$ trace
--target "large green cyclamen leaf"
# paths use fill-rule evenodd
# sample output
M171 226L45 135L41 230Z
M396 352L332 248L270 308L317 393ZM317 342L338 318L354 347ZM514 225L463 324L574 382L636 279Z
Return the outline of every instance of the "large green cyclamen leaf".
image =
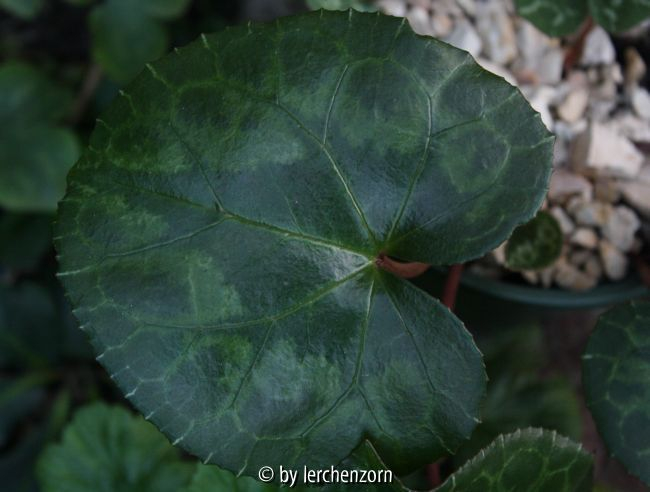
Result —
M68 111L71 98L69 92L54 85L40 72L24 64L9 62L0 66L0 159L0 206L20 212L53 212L65 189L65 176L78 157L79 149L77 138L71 131L56 126L56 122Z
M630 472L650 484L650 302L633 302L613 309L601 316L587 346L583 361L583 376L588 405L595 420L599 431L610 452L626 466Z
M413 285L378 268L375 259L381 251L402 259L439 265L459 262L481 255L503 241L518 224L531 218L541 203L549 179L553 139L518 90L478 66L468 54L433 39L416 36L404 20L371 14L322 12L282 19L273 24L242 26L203 38L154 64L131 84L98 124L87 152L69 175L69 193L60 205L56 244L60 255L61 277L101 360L131 401L173 441L206 461L245 475L255 475L261 466L321 467L339 463L367 437L390 468L404 472L453 451L473 430L486 383L481 357L469 334L449 310Z
M574 0L570 1L562 0L515 0L518 13L530 21L540 29L551 36L564 36L575 32L589 14L593 17L596 22L611 32L620 32L631 28L650 16L650 0Z
M193 468L190 463L181 462L179 454L154 427L120 407L110 407L104 404L91 404L78 411L73 420L66 428L61 442L47 447L38 461L37 472L42 490L46 492L86 492L94 490L105 492L178 492L190 482Z
M498 492L515 491L538 492L586 492L592 490L592 458L581 446L555 432L538 429L526 429L505 436L501 435L494 442L452 475L434 492Z

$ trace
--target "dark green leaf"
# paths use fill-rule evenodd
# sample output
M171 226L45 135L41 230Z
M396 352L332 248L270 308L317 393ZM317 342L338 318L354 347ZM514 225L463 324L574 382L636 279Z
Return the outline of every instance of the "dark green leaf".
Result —
M561 254L563 243L563 236L557 220L550 214L542 211L538 213L536 217L528 223L518 227L513 233L506 246L506 266L513 270L535 270L544 268L552 264Z
M33 19L42 9L45 3L45 0L0 0L0 9L4 9L16 16L28 20Z
M585 19L589 9L586 0L514 0L519 14L531 22L542 31L551 36L564 36L574 33L578 29Z
M193 468L191 464L182 462L178 453L156 429L141 418L132 415L123 407L110 407L104 404L92 404L78 411L72 421L65 429L61 443L48 446L38 461L37 470L39 481L44 492L86 492L99 489L105 492L177 492L189 483Z
M46 252L51 248L52 240L52 217L48 215L8 214L0 216L0 266L21 270L33 270L41 260Z
M133 4L133 0L109 0L93 9L89 19L93 42L93 55L95 59L114 80L125 83L131 79L144 67L145 63L158 58L164 54L167 49L169 40L163 25L158 21Z
M611 32L621 32L630 29L644 20L650 17L650 0L589 0L591 13L596 22Z
M623 463L630 472L650 484L650 302L634 302L616 307L601 316L587 346L583 359L583 378L588 404L599 431L611 454Z
M6 63L0 67L0 92L3 96L0 102L0 124L2 128L0 135L0 205L14 211L27 212L54 212L57 203L65 191L65 176L79 154L78 140L71 131L53 126L69 109L70 98L68 92L54 85L37 71L25 65L14 63Z
M452 452L473 430L486 381L481 358L469 334L447 308L409 283L377 268L375 260L381 252L405 260L442 265L477 257L502 242L516 225L531 218L542 202L550 172L553 141L539 118L516 89L479 67L468 54L433 39L416 36L403 19L349 12L312 13L279 20L272 24L243 26L205 37L148 67L105 114L92 136L90 149L70 174L68 197L61 203L56 244L60 254L61 278L101 360L133 403L176 443L205 460L244 475L255 475L261 466L319 467L339 464L367 437L393 471L410 470Z
M501 436L464 466L449 477L443 485L434 490L438 492L496 492L515 491L538 492L583 492L591 491L592 479L592 458L581 446L555 432L538 429L525 429L505 436Z
M630 29L650 16L650 0L574 0L570 1L562 0L515 0L518 13L527 19L544 32L552 36L564 36L575 32L585 20L588 14L592 16L596 22L610 32L620 32Z

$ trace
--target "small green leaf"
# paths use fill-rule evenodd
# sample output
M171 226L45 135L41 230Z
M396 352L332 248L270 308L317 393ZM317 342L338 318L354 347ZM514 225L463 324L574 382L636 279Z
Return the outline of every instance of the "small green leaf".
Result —
M43 492L85 492L96 490L107 492L178 492L190 482L193 468L191 464L182 462L178 451L170 445L159 431L139 417L134 416L122 407L111 407L100 403L89 405L79 410L64 431L62 441L48 446L40 457L37 466L37 473Z
M597 425L598 430L611 454L624 464L629 471L650 485L650 302L633 302L628 304L617 306L601 316L587 346L583 359L583 378L588 406Z
M646 19L650 17L650 0L589 0L592 15L597 23L604 27L608 31L616 33L628 30Z
M71 131L56 126L57 121L68 111L71 99L69 92L58 87L46 79L41 73L26 65L12 62L0 66L0 92L3 96L0 102L0 178L0 206L19 212L52 212L65 190L65 176L79 155L79 146L77 138Z
M153 17L149 16L139 7L134 7L132 0L107 0L106 2L94 8L89 19L93 42L93 55L96 61L100 64L110 77L120 82L126 82L133 78L144 66L148 62L156 59L163 55L167 49L169 40L167 33L163 25Z
M45 3L45 0L0 0L0 9L4 9L14 15L21 18L28 20L35 18L42 9Z
M307 0L308 7L315 10L319 9L334 10L347 10L351 8L363 12L373 12L377 10L377 8L371 0Z
M487 448L448 478L435 492L491 492L514 491L539 492L584 492L591 491L592 481L592 458L581 446L555 432L538 429L526 429L505 436L501 435Z
M506 246L506 266L513 270L535 270L544 268L552 264L561 254L563 242L563 236L557 220L551 215L541 210L533 220L515 229Z
M630 29L650 16L650 0L574 0L570 1L562 0L515 0L518 13L550 36L564 36L574 33L586 19L587 15L591 15L597 23L610 32L620 32Z
M456 263L479 256L504 241L517 225L530 219L541 204L551 172L552 137L518 90L478 66L469 54L434 39L417 36L404 20L381 15L322 11L229 29L203 38L149 66L103 115L91 139L91 147L70 174L68 197L61 203L56 233L62 280L101 361L130 400L173 441L208 462L253 477L261 466L319 467L339 464L368 438L389 467L398 474L452 453L474 429L486 382L481 356L461 322L433 297L376 266L379 254L437 265Z
M519 14L528 20L545 33L551 36L564 36L574 33L584 21L588 13L588 7L587 0L514 0Z

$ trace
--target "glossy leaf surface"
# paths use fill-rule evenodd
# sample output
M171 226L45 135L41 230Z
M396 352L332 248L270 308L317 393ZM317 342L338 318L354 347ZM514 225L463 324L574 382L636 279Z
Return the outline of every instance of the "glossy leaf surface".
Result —
M513 233L506 246L506 266L513 270L534 270L544 268L552 264L561 254L563 243L563 235L557 220L550 214L542 211L538 213L536 217L528 223L518 227Z
M496 492L517 491L538 492L588 492L592 490L592 458L581 446L555 432L532 428L501 436L460 469L451 475L435 492Z
M38 463L37 472L43 492L86 492L94 490L105 492L177 492L189 483L193 469L192 464L181 462L179 452L151 425L120 407L111 407L104 404L91 404L79 410L64 431L61 442L47 446Z
M448 309L409 283L377 268L375 259L381 251L399 259L442 265L477 257L503 241L516 225L531 218L541 203L550 175L552 138L518 90L478 66L468 54L433 39L415 36L404 20L361 13L319 12L279 20L274 24L242 26L204 37L147 68L100 120L87 152L69 176L69 193L60 206L56 245L60 254L61 278L102 362L132 402L176 443L205 460L237 473L254 476L261 466L321 467L341 463L366 437L392 470L409 470L452 452L473 430L486 383L481 357L467 331Z
M588 406L596 422L598 430L611 454L623 463L630 472L650 484L650 302L634 302L618 306L601 316L587 346L583 359L583 376Z

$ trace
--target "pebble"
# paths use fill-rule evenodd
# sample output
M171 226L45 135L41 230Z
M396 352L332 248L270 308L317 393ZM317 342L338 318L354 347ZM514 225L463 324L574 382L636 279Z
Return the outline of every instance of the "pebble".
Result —
M430 36L434 36L435 34L432 21L429 14L428 10L421 6L414 6L407 12L407 18L412 28L417 34Z
M621 280L626 276L628 265L628 258L614 246L606 240L602 240L599 245L599 252L605 274L610 280L617 281Z
M615 128L619 133L634 142L641 142L650 143L650 125L630 112L627 112L611 120L609 124Z
M405 17L407 12L407 4L402 0L381 0L376 4L380 10L386 14L398 17Z
M616 54L615 49L608 33L601 26L595 26L586 37L581 62L584 65L608 65L615 62Z
M632 181L628 182L622 183L621 190L624 200L632 207L638 211L644 218L650 220L650 183L639 181Z
M552 216L557 220L563 235L567 236L573 232L575 228L575 225L569 216L562 207L554 206L549 211Z
M527 21L519 20L517 34L517 43L520 56L513 64L513 70L524 79L530 78L535 84L555 85L561 82L564 58L564 53L560 47L557 39L552 39Z
M549 130L553 130L554 122L550 109L550 105L554 102L556 95L556 89L548 86L540 86L533 94L527 98L529 103L533 109L540 113L542 121Z
M580 291L588 290L596 286L598 282L598 278L581 271L577 268L569 263L563 258L556 266L554 277L555 282L561 287L569 290Z
M448 14L442 13L436 13L432 18L432 25L433 31L435 36L443 38L448 36L451 33L454 26L452 21Z
M580 88L571 91L563 102L558 108L558 114L565 122L574 123L582 119L589 102L589 91L585 88Z
M476 22L476 28L483 42L484 49L486 54L491 61L502 65L506 65L517 57L518 51L514 26L511 18L507 13L504 2L492 0L493 1L482 2L477 4Z
M550 201L558 203L563 203L570 197L578 195L586 201L592 200L593 190L592 184L584 177L563 169L558 169L552 175L547 196Z
M451 33L445 40L448 43L460 49L468 51L472 56L477 57L480 55L483 47L482 40L470 22L464 19L457 22Z
M591 250L597 248L598 244L598 236L594 230L590 228L579 228L574 231L571 237L570 242L575 245Z
M610 220L613 213L613 209L612 205L604 202L592 201L594 202L584 202L575 209L574 216L575 219L578 224L586 226L603 226Z
M572 167L577 171L632 177L637 175L644 161L644 157L629 139L619 134L616 129L593 121L589 128L576 139L572 154Z
M643 59L635 48L631 46L626 48L624 55L625 59L625 83L627 87L634 87L638 85L645 75L646 71L646 65Z
M584 264L584 271L592 277L597 278L601 278L603 274L603 268L600 260L596 255L591 255Z
M618 206L614 208L608 220L601 229L603 236L618 249L623 252L627 252L631 251L634 244L635 236L640 227L641 223L635 212L628 207L624 206Z
M650 93L646 89L639 87L635 87L632 91L630 98L632 106L638 116L643 119L650 121Z
M594 187L594 196L596 200L603 202L614 204L620 201L622 194L618 182L611 179L601 178L596 180Z

